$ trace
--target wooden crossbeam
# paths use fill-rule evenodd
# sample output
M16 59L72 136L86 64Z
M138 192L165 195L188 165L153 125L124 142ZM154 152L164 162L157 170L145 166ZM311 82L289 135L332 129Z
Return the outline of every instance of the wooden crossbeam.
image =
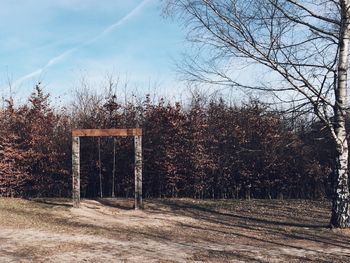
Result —
M75 137L111 137L116 136L120 137L133 136L142 136L142 129L140 128L133 128L127 129L123 128L125 129L74 129L72 132L72 136Z

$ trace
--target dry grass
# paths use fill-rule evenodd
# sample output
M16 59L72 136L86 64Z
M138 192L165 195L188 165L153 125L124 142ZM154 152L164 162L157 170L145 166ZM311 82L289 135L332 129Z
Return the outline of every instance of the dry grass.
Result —
M200 201L189 199L160 199L146 200L144 211L132 211L132 200L118 199L84 200L80 209L72 208L69 199L36 199L32 200L12 199L0 199L0 258L0 262L138 262L302 262L306 261L325 262L350 262L350 232L346 230L332 230L327 227L329 218L330 204L325 201L287 200L289 201L263 200L239 201L235 200L217 201Z

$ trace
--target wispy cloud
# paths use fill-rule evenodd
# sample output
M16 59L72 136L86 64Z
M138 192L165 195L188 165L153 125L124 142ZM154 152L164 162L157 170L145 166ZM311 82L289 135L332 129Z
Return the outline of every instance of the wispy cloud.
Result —
M118 21L114 23L106 28L99 34L95 37L85 42L82 46L88 45L94 42L95 42L104 36L108 34L117 28L121 26L129 20L134 17L138 15L147 4L153 0L144 0L130 12Z
M70 55L76 51L97 41L106 35L107 35L113 31L127 22L127 21L140 14L140 13L147 4L154 0L144 0L139 4L127 14L119 20L112 24L107 27L97 35L86 41L79 44L75 47L71 48L52 58L42 67L35 70L30 73L23 76L14 81L13 86L18 86L26 80L30 79L43 73L47 69L63 61Z

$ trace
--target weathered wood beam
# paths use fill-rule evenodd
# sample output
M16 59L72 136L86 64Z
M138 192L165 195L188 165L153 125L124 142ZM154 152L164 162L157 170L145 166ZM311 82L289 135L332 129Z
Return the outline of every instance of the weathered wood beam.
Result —
M135 209L143 209L142 192L142 136L135 136L134 138L135 152L135 201Z
M75 207L79 207L80 201L80 141L79 137L72 137L72 188L73 206Z
M140 128L134 128L130 129L74 129L72 132L72 136L75 137L107 137L120 136L124 137L129 136L142 136L142 129Z

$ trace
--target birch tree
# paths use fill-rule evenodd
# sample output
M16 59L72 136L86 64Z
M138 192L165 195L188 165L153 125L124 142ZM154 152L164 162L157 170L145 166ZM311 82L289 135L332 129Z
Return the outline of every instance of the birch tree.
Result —
M348 171L348 151L347 132L345 126L345 116L348 110L347 95L347 80L349 49L349 16L350 0L257 0L251 1L233 0L165 0L166 11L170 11L172 15L181 17L189 32L188 36L195 46L204 51L207 59L204 63L196 57L192 59L186 59L184 70L189 80L202 81L213 84L226 85L246 90L257 90L270 93L283 102L287 102L286 94L293 98L294 109L303 112L312 111L323 123L330 133L336 147L337 156L335 161L334 178L334 192L331 218L330 223L332 227L343 228L350 228L349 186ZM272 78L280 81L271 85L267 83L252 84L239 82L234 76L235 65L241 68L242 64L257 64L270 71Z

